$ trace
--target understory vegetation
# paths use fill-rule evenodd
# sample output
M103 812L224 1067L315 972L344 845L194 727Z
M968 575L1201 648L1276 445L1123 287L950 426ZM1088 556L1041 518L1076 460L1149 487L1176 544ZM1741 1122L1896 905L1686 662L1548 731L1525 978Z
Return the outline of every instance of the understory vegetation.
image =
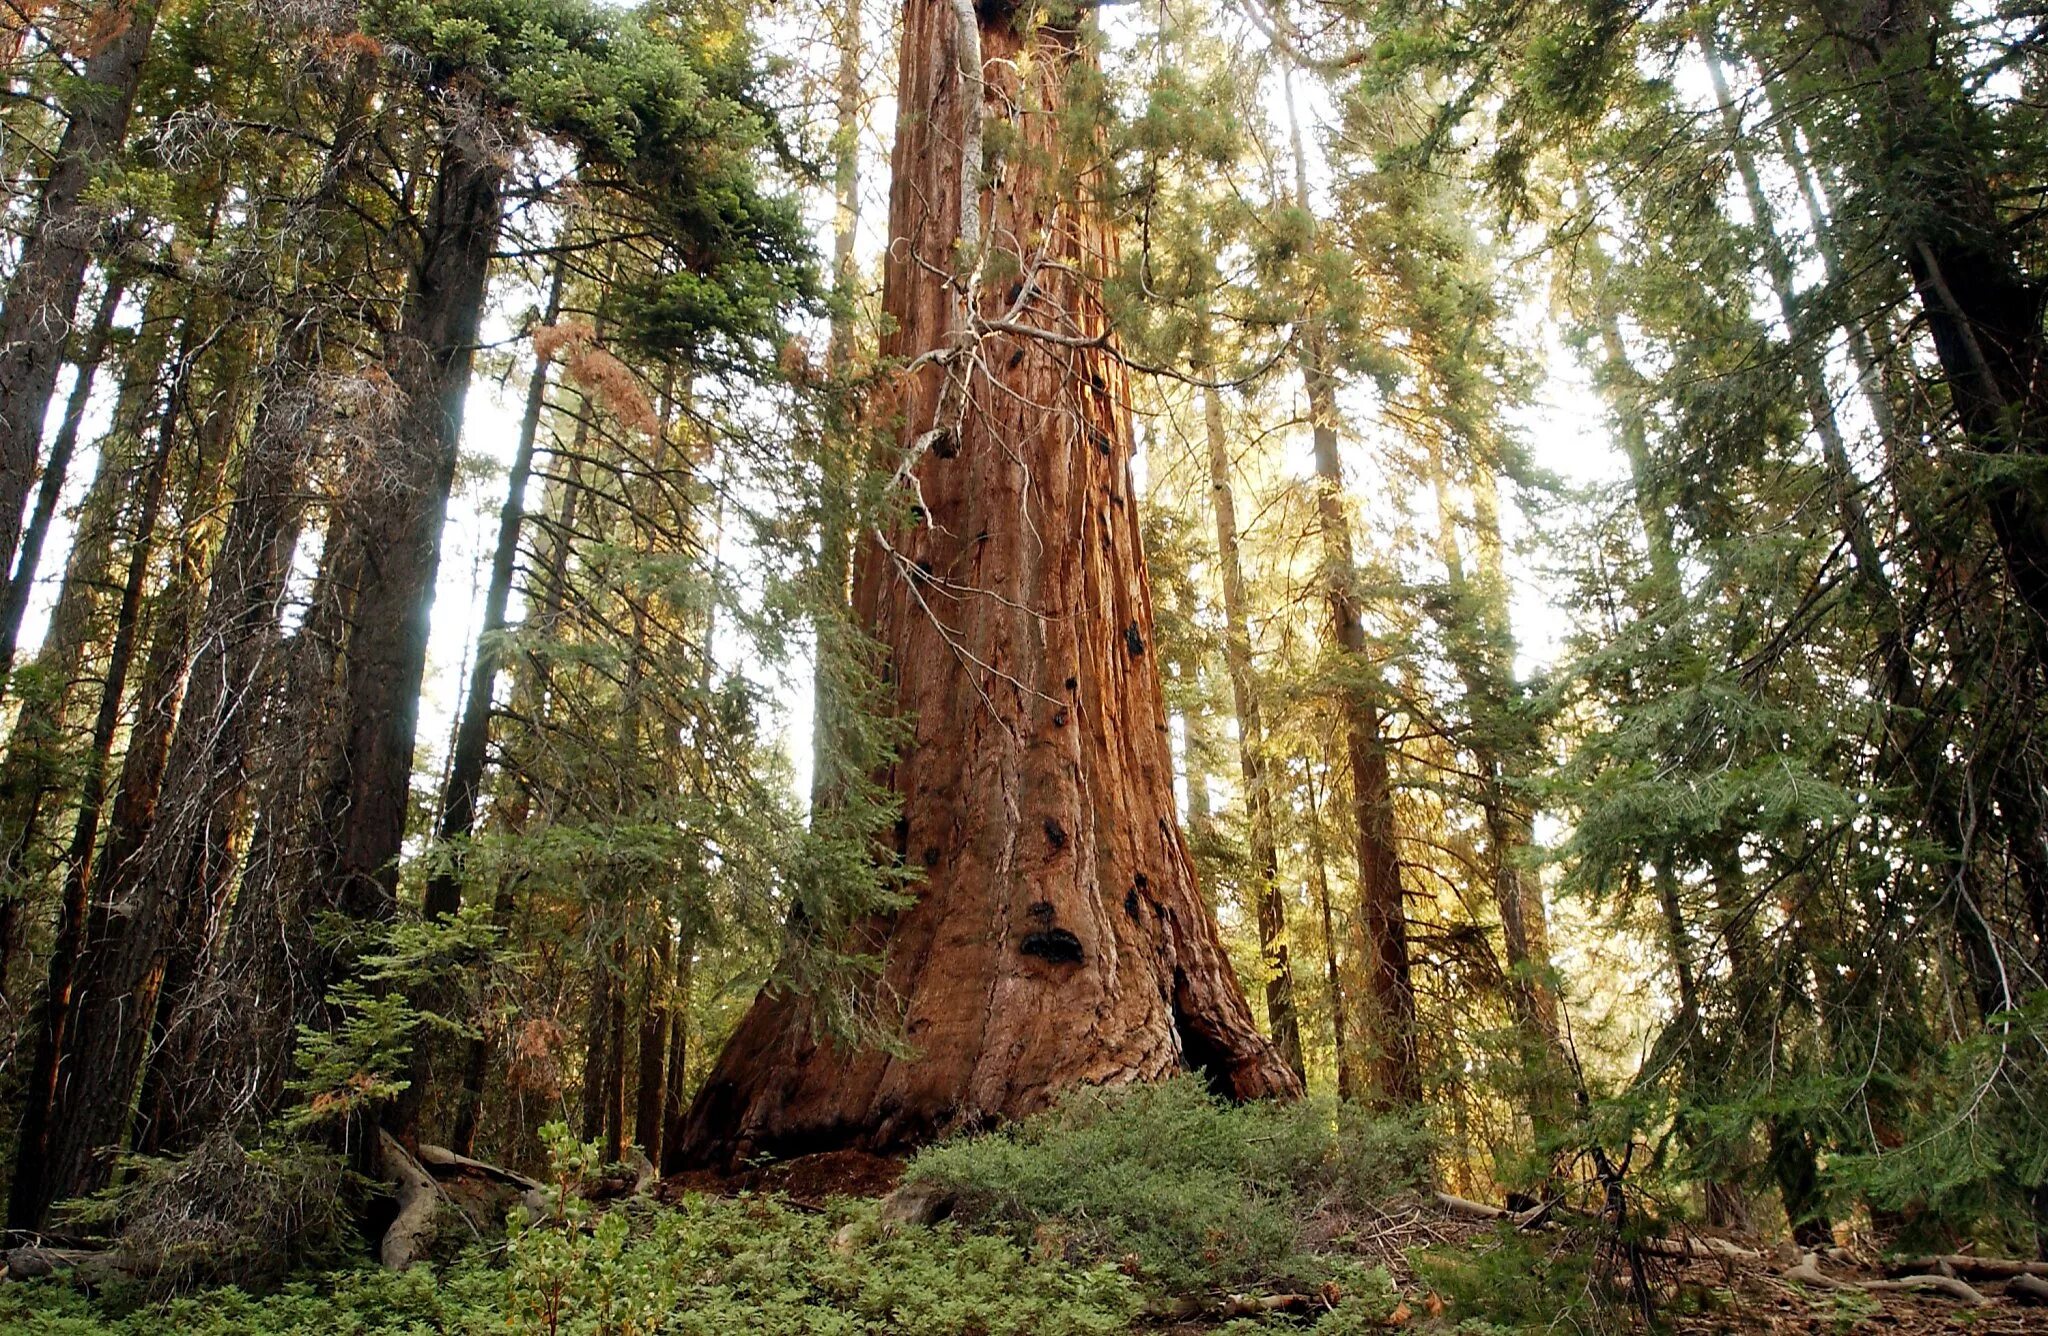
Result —
M887 1225L885 1204L848 1198L801 1204L776 1195L686 1196L669 1206L642 1196L595 1204L581 1194L601 1177L598 1150L555 1129L546 1211L517 1213L502 1240L471 1239L441 1259L400 1273L364 1266L292 1277L261 1292L218 1282L230 1268L208 1268L213 1285L162 1294L160 1278L114 1283L91 1296L64 1278L0 1286L0 1329L23 1336L125 1336L320 1333L372 1336L446 1332L706 1336L745 1332L771 1336L1100 1336L1191 1320L1235 1334L1269 1330L1352 1336L1398 1324L1472 1331L1513 1330L1516 1323L1594 1325L1627 1311L1623 1297L1591 1283L1587 1260L1490 1230L1451 1246L1404 1229L1428 1198L1430 1140L1404 1117L1375 1118L1325 1102L1227 1106L1189 1079L1115 1093L1079 1091L1048 1113L1002 1132L944 1143L913 1159L902 1192L937 1194L947 1217L933 1224ZM1248 1295L1301 1300L1253 1317ZM224 1225L213 1241L235 1257L238 1242Z

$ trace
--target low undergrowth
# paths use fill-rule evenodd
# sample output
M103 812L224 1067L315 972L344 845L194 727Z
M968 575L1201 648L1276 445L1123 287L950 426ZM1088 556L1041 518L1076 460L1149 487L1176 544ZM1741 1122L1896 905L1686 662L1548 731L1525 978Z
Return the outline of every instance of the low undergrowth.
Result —
M906 1170L905 1185L936 1190L950 1201L954 1220L1075 1259L1115 1264L1161 1293L1179 1296L1215 1290L1317 1291L1325 1287L1387 1289L1386 1277L1366 1275L1346 1237L1428 1180L1432 1143L1415 1123L1321 1100L1233 1105L1217 1100L1191 1077L1150 1087L1076 1091L1054 1109L1002 1131L940 1145L919 1155Z
M1007 1130L930 1149L909 1166L905 1184L948 1201L952 1217L934 1226L885 1230L877 1203L837 1199L820 1210L773 1197L688 1197L671 1209L643 1200L601 1209L574 1190L594 1169L594 1150L557 1136L558 1187L545 1218L516 1218L504 1243L397 1275L365 1266L306 1276L255 1295L229 1286L157 1300L145 1289L89 1295L58 1281L0 1286L0 1331L28 1336L224 1336L469 1334L571 1336L1093 1336L1149 1329L1357 1336L1390 1329L1505 1331L1555 1315L1557 1298L1582 1279L1486 1245L1399 1260L1417 1273L1400 1287L1362 1244L1368 1234L1384 1249L1389 1213L1415 1214L1416 1192L1426 1185L1430 1143L1412 1124L1318 1103L1237 1107L1216 1102L1191 1080L1124 1092L1079 1092L1048 1113ZM1291 1310L1238 1318L1259 1296L1292 1296ZM1512 1302L1490 1304L1489 1289L1512 1293Z
M1004 1239L945 1227L872 1237L857 1249L834 1249L834 1237L847 1225L873 1221L874 1204L848 1201L820 1213L763 1198L691 1198L675 1209L614 1210L579 1224L535 1223L518 1230L501 1252L471 1254L448 1266L391 1273L369 1267L312 1277L258 1297L232 1288L206 1290L161 1303L112 1293L93 1298L54 1281L0 1286L0 1331L28 1336L303 1336L422 1336L426 1333L640 1336L866 1336L870 1333L927 1333L931 1336L1102 1336L1129 1331L1142 1312L1142 1296L1130 1280L1114 1269L1039 1260Z

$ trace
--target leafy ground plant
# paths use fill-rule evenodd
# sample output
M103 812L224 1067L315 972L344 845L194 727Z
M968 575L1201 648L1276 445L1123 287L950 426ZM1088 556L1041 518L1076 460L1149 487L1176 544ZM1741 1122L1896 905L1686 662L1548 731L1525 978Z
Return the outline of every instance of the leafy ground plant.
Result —
M1075 1092L1044 1114L989 1135L951 1142L924 1152L909 1165L905 1184L938 1193L951 1203L954 1221L1082 1261L1111 1261L1156 1291L1183 1296L1221 1290L1386 1291L1388 1284L1340 1246L1347 1235L1428 1178L1432 1142L1416 1123L1325 1101L1233 1105L1217 1099L1191 1076L1158 1085Z

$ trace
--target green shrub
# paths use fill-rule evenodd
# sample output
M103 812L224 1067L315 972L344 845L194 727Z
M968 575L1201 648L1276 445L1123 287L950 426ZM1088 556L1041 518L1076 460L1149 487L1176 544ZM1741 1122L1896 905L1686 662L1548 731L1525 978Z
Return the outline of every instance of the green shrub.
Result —
M912 1161L905 1182L934 1189L952 1199L954 1220L1007 1235L1018 1243L1087 1261L1115 1263L1156 1288L1178 1295L1233 1289L1311 1289L1327 1281L1359 1283L1357 1265L1319 1246L1348 1233L1352 1222L1376 1215L1391 1198L1420 1186L1429 1172L1430 1140L1417 1124L1325 1101L1227 1105L1189 1076L1157 1085L1073 1092L1047 1113L998 1132L931 1148Z
M258 1298L232 1286L133 1307L92 1299L59 1280L0 1286L0 1331L15 1336L297 1336L426 1336L430 1333L504 1332L506 1325L492 1314L496 1286L490 1273L466 1269L442 1276L425 1267L402 1273L367 1268L330 1273L315 1281L298 1281Z
M260 1298L229 1287L127 1308L92 1300L58 1281L0 1287L0 1331L13 1336L250 1336L536 1336L1041 1336L1108 1336L1129 1331L1140 1315L1141 1295L1130 1280L1109 1266L1084 1267L1034 1258L1006 1239L969 1235L951 1226L874 1237L871 1203L845 1203L822 1215L760 1197L731 1200L691 1198L674 1210L612 1211L594 1219L551 1218L517 1230L500 1259L476 1254L440 1272L423 1265L401 1275L367 1268L292 1284ZM849 1222L869 1243L839 1252L832 1243Z
M1595 1332L1630 1328L1634 1312L1625 1299L1596 1275L1590 1248L1585 1240L1563 1241L1503 1227L1464 1246L1418 1250L1411 1258L1419 1283L1443 1297L1459 1331L1484 1336L1514 1332Z

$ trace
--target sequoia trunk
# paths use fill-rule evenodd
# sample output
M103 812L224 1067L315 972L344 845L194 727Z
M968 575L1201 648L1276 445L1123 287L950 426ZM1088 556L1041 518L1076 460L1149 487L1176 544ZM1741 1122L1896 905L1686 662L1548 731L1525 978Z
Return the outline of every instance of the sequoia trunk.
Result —
M917 504L897 527L863 542L854 577L855 612L883 647L896 705L913 722L886 779L902 801L893 854L923 870L912 906L858 930L887 959L881 989L901 1002L910 1056L854 1048L813 1033L810 1001L773 986L759 996L695 1100L681 1158L698 1165L847 1144L884 1151L1040 1109L1064 1086L1156 1080L1184 1067L1204 1070L1214 1088L1240 1098L1298 1094L1301 1084L1258 1031L1200 897L1173 807L1171 762L1129 466L1132 438L1125 370L1107 329L1097 285L1114 260L1112 234L1084 202L1090 183L1062 175L1064 89L1080 54L1078 33L1048 21L1031 28L1006 9L907 0L884 305L894 325L883 355L919 364L902 383L903 476ZM983 113L1010 116L1013 149L986 174L978 172ZM982 251L984 235L1010 251L976 271L996 277L947 280Z

